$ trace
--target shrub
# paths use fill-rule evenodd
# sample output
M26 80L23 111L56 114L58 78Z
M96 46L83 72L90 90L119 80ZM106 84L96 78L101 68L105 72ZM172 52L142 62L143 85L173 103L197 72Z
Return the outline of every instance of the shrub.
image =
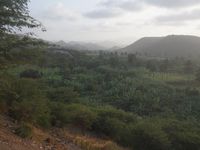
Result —
M106 108L99 109L97 112L98 116L93 125L93 130L98 133L101 134L111 137L116 141L120 143L121 144L126 146L130 144L129 137L129 132L130 134L129 127L128 129L129 124L135 123L137 119L137 116L134 115L129 113L123 112L125 111L115 109L111 107L104 107Z
M51 115L52 121L51 121L53 126L61 127L65 126L68 122L68 117L66 108L66 104L58 102L51 102L51 106L50 104L51 110Z
M15 131L15 133L19 136L23 138L30 138L32 135L32 128L28 125L24 123L23 123L19 126L21 127L18 127Z
M199 127L194 124L196 123L189 122L191 123L185 122L183 122L170 120L170 121L167 122L164 127L163 127L165 131L168 135L169 138L171 142L171 147L176 150L199 150L200 146L200 131Z
M79 96L80 95L71 88L63 87L59 87L57 88L53 88L48 91L48 96L50 100L55 101L63 102L68 103L77 102L79 97Z
M12 82L10 92L11 93L13 93L12 99L10 103L9 110L9 112L10 116L17 120L22 121L29 121L32 123L36 123L37 125L39 118L41 118L42 117L46 119L50 118L49 115L50 115L49 112L48 104L44 94L40 89L40 84L34 80L28 79L20 79L20 80ZM10 93L9 95L8 98L10 97Z
M13 86L11 84L12 80L8 77L0 76L0 112L5 113L7 113L11 104L14 98L15 100L17 96L15 92L13 92L11 87Z
M133 126L131 130L131 137L132 145L133 149L140 150L166 150L168 149L170 144L168 140L167 134L163 131L162 131L161 127L160 127L155 123L149 123L146 121L147 122L143 122L136 124L138 125Z
M200 137L197 133L187 132L189 131L186 131L182 132L174 132L173 137L171 137L172 145L172 147L176 149L177 150L199 150L200 146Z
M106 117L105 118L107 117L117 119L123 122L128 123L133 123L137 121L138 120L138 116L133 114L134 113L129 113L122 110L118 109L108 106L105 107L97 110L97 112L99 117L104 117L102 118Z
M76 104L72 104L74 105L70 105L66 107L67 111L67 113L69 120L68 119L69 123L70 123L76 126L77 127L81 128L83 130L87 130L91 129L92 125L94 122L96 118L96 116L95 112L91 111L90 108L86 107L87 106Z
M50 128L51 126L51 118L49 112L46 112L46 114L40 114L42 115L38 117L36 122L37 122L38 125L44 128Z
M27 70L26 70L20 73L20 78L28 78L37 79L42 77L42 73L39 72L39 71L31 69Z
M75 104L67 105L63 103L59 103L53 102L55 103L51 103L52 115L52 121L53 125L57 126L61 126L72 125L79 128L83 130L87 130L91 129L91 127L93 123L96 118L96 114L92 111L91 111L89 107L83 106L85 105Z
M98 115L97 119L93 125L93 129L97 132L103 134L104 134L111 137L116 139L119 140L119 135L120 137L119 133L125 126L125 124L117 119L111 118L105 116L103 117L99 117Z
M122 148L121 148L116 144L112 142L107 142L104 147L103 150L122 150Z
M0 69L5 67L8 63L8 62L3 56L2 58L0 54Z

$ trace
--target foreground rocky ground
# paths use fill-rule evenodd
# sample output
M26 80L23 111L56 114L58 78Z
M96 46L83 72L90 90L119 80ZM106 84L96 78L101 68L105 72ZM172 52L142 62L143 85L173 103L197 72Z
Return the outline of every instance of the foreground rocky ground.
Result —
M52 135L48 133L35 128L34 129L34 134L32 138L28 139L23 139L14 134L14 129L17 123L14 123L10 120L4 116L0 116L0 150L81 150L80 148L71 142L67 140L52 134Z
M51 129L50 131L46 131L33 127L32 128L33 130L33 134L31 138L25 139L21 138L15 134L15 130L18 125L19 124L15 122L9 118L5 116L0 115L0 150L128 150L118 146L118 145L112 142L112 141L95 138L95 136L87 135L83 135L77 132L71 131L68 129Z

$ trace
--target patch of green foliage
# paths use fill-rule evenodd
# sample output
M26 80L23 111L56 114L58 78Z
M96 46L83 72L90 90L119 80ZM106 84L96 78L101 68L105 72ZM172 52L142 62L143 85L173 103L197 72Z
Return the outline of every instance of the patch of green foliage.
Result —
M23 138L30 138L32 135L32 128L28 125L24 123L23 123L19 126L21 127L19 127L15 130L15 134Z
M200 144L200 128L199 124L200 118L200 95L197 82L196 85L190 84L178 87L168 83L168 81L175 83L177 81L184 80L189 76L195 75L174 70L174 68L178 68L179 64L174 63L174 59L167 62L173 61L174 66L168 66L166 71L155 66L156 70L152 71L147 64L149 60L141 60L136 57L133 59L127 56L120 57L115 54L105 54L101 56L89 56L83 53L69 50L67 54L61 54L46 50L38 53L39 54L29 51L26 55L21 51L14 53L11 60L7 60L6 66L0 72L0 111L21 122L26 122L43 128L58 127L67 127L71 126L80 129L84 132L88 131L96 133L96 135L110 138L123 146L136 150L183 150L199 150ZM18 129L18 135L27 137L29 132L28 128L23 126ZM24 58L30 54L29 60L23 59L13 64L14 61L21 57ZM38 72L41 76L35 79L31 76ZM163 61L155 61L157 66L163 65ZM154 78L147 75L154 74ZM161 79L162 74L166 79ZM189 79L194 81L194 78ZM26 73L23 77L24 72Z

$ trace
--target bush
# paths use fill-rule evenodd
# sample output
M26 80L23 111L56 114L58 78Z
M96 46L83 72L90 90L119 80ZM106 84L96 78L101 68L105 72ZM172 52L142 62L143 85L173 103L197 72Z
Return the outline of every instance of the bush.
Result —
M20 78L28 78L37 79L42 77L42 73L39 72L39 71L31 69L27 70L26 70L20 73Z
M21 127L18 127L15 131L15 133L19 136L23 138L30 138L32 135L32 128L28 125L24 123L23 123L19 126Z
M137 121L138 120L138 116L133 114L134 113L129 113L122 110L118 109L108 106L105 107L97 110L97 112L99 117L107 118L110 117L108 118L113 118L121 121L127 123L133 123Z
M47 94L48 94L49 99L53 101L62 102L68 103L77 102L79 98L79 94L72 89L72 88L63 87L59 87L57 88L53 88L49 90Z
M8 62L5 58L1 56L1 53L0 55L0 69L5 67L8 63Z
M126 124L121 121L117 120L119 119L110 118L106 118L103 120L98 118L98 123L97 121L95 125L96 127L96 131L98 132L100 132L108 136L113 138L116 141L121 143L122 137L122 132L125 132L126 128ZM97 130L98 128L98 131Z
M50 128L51 126L51 118L49 112L45 113L47 114L43 114L37 118L37 121L36 121L38 125L44 128Z
M33 123L38 124L38 120L42 117L46 119L50 118L49 115L50 115L49 111L50 111L48 107L48 103L45 97L44 93L41 92L40 88L40 84L34 80L28 79L21 79L17 81L14 81L11 83L11 87L13 87L8 91L13 94L8 94L7 98L10 99L9 106L9 112L10 116L17 120L22 121L30 122Z
M132 145L133 149L140 150L166 150L169 148L170 144L170 143L168 140L167 134L166 133L162 131L161 127L160 127L155 123L142 122L132 127L131 132L131 137Z
M173 138L171 139L172 141L172 147L176 149L177 150L199 150L200 146L200 137L197 133L187 132L189 131L185 131L183 132L176 132L172 135L174 136L170 138Z
M70 123L76 126L77 127L81 128L83 130L88 130L92 128L92 125L96 119L96 115L95 112L91 111L90 108L86 107L87 106L76 104L72 104L74 105L70 105L66 107L67 111L68 118L69 123Z
M10 107L13 100L14 98L15 100L17 96L15 92L13 92L12 87L12 83L11 85L12 80L13 79L11 79L7 76L8 77L2 76L4 77L0 76L0 112L5 113L7 113L9 111L9 107Z
M134 115L129 113L123 112L125 111L115 109L111 107L104 107L106 108L102 108L97 111L98 116L93 125L93 130L98 133L101 134L111 137L116 141L121 144L126 146L130 144L129 139L129 133L130 133L128 128L129 124L135 123L137 119L137 116Z
M64 126L68 125L72 125L79 128L83 130L87 130L91 129L92 125L94 122L96 118L96 116L95 112L91 111L91 109L83 105L77 104L65 105L67 104L61 103L57 103L53 102L55 103L51 103L52 115L52 121L53 125L61 127Z
M51 121L53 126L60 127L61 127L65 126L68 122L68 115L67 113L66 104L58 102L51 102L51 115L52 121Z
M171 142L171 147L176 150L199 150L200 146L200 131L199 127L194 124L196 123L189 122L191 123L185 122L183 122L171 120L167 122L164 127L163 127L165 131L168 135L169 138Z
M107 142L105 145L103 150L123 150L123 149L119 147L119 146L112 142Z

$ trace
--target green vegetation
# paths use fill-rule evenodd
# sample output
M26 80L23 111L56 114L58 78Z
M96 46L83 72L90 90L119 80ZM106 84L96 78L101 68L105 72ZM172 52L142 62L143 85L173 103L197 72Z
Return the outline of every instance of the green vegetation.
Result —
M67 127L74 127L79 129L85 133L89 131L102 138L108 138L115 141L122 146L137 150L199 150L200 146L200 97L199 84L200 75L198 67L198 63L192 60L180 59L150 59L138 57L137 54L129 54L125 53L120 55L116 52L101 52L98 56L95 51L93 56L90 52L82 52L70 50L59 52L54 48L53 50L37 44L32 46L22 45L19 35L12 40L25 48L14 47L4 48L0 47L0 112L13 118L22 124L16 131L18 135L25 138L31 136L31 128L27 124L47 129L54 127L62 128ZM24 17L24 11L26 12L27 1L19 1L19 5L23 7L19 9L19 16L15 17ZM4 34L11 36L12 30L5 28L5 25L10 26L10 20L4 25L0 24L0 31ZM33 26L24 22L21 24L16 23L10 27L16 27L20 28L25 26L36 27L39 26L33 22ZM9 44L11 41L0 38L0 43L1 47L5 43ZM15 1L9 0L9 8ZM0 3L0 10L4 8ZM27 15L28 19L32 19Z
M100 56L96 55L89 56L85 53L67 50L68 54L62 54L53 52L46 49L37 50L38 54L33 50L29 49L27 54L22 51L17 52L13 50L10 55L12 59L6 60L7 64L2 64L2 68L0 72L0 104L1 112L8 115L21 122L25 122L37 126L48 129L52 127L57 127L61 128L71 126L79 129L84 133L88 131L92 132L101 137L108 137L120 144L120 145L138 150L173 149L175 150L188 149L199 150L200 129L199 125L200 115L200 97L199 88L200 84L196 80L198 73L198 67L196 67L197 73L185 73L184 69L184 65L187 60L178 61L172 60L168 60L169 64L173 61L173 66L169 65L167 70L161 70L153 71L149 70L147 64L149 60L138 58L134 56L134 61L130 61L130 57L109 53ZM164 60L151 60L156 62L157 66L162 65ZM24 59L18 60L19 57L29 57L29 60ZM117 66L110 61L116 59ZM183 68L181 72L180 68Z
M32 135L32 129L29 125L22 123L21 126L16 129L15 132L17 135L23 138L30 138Z

